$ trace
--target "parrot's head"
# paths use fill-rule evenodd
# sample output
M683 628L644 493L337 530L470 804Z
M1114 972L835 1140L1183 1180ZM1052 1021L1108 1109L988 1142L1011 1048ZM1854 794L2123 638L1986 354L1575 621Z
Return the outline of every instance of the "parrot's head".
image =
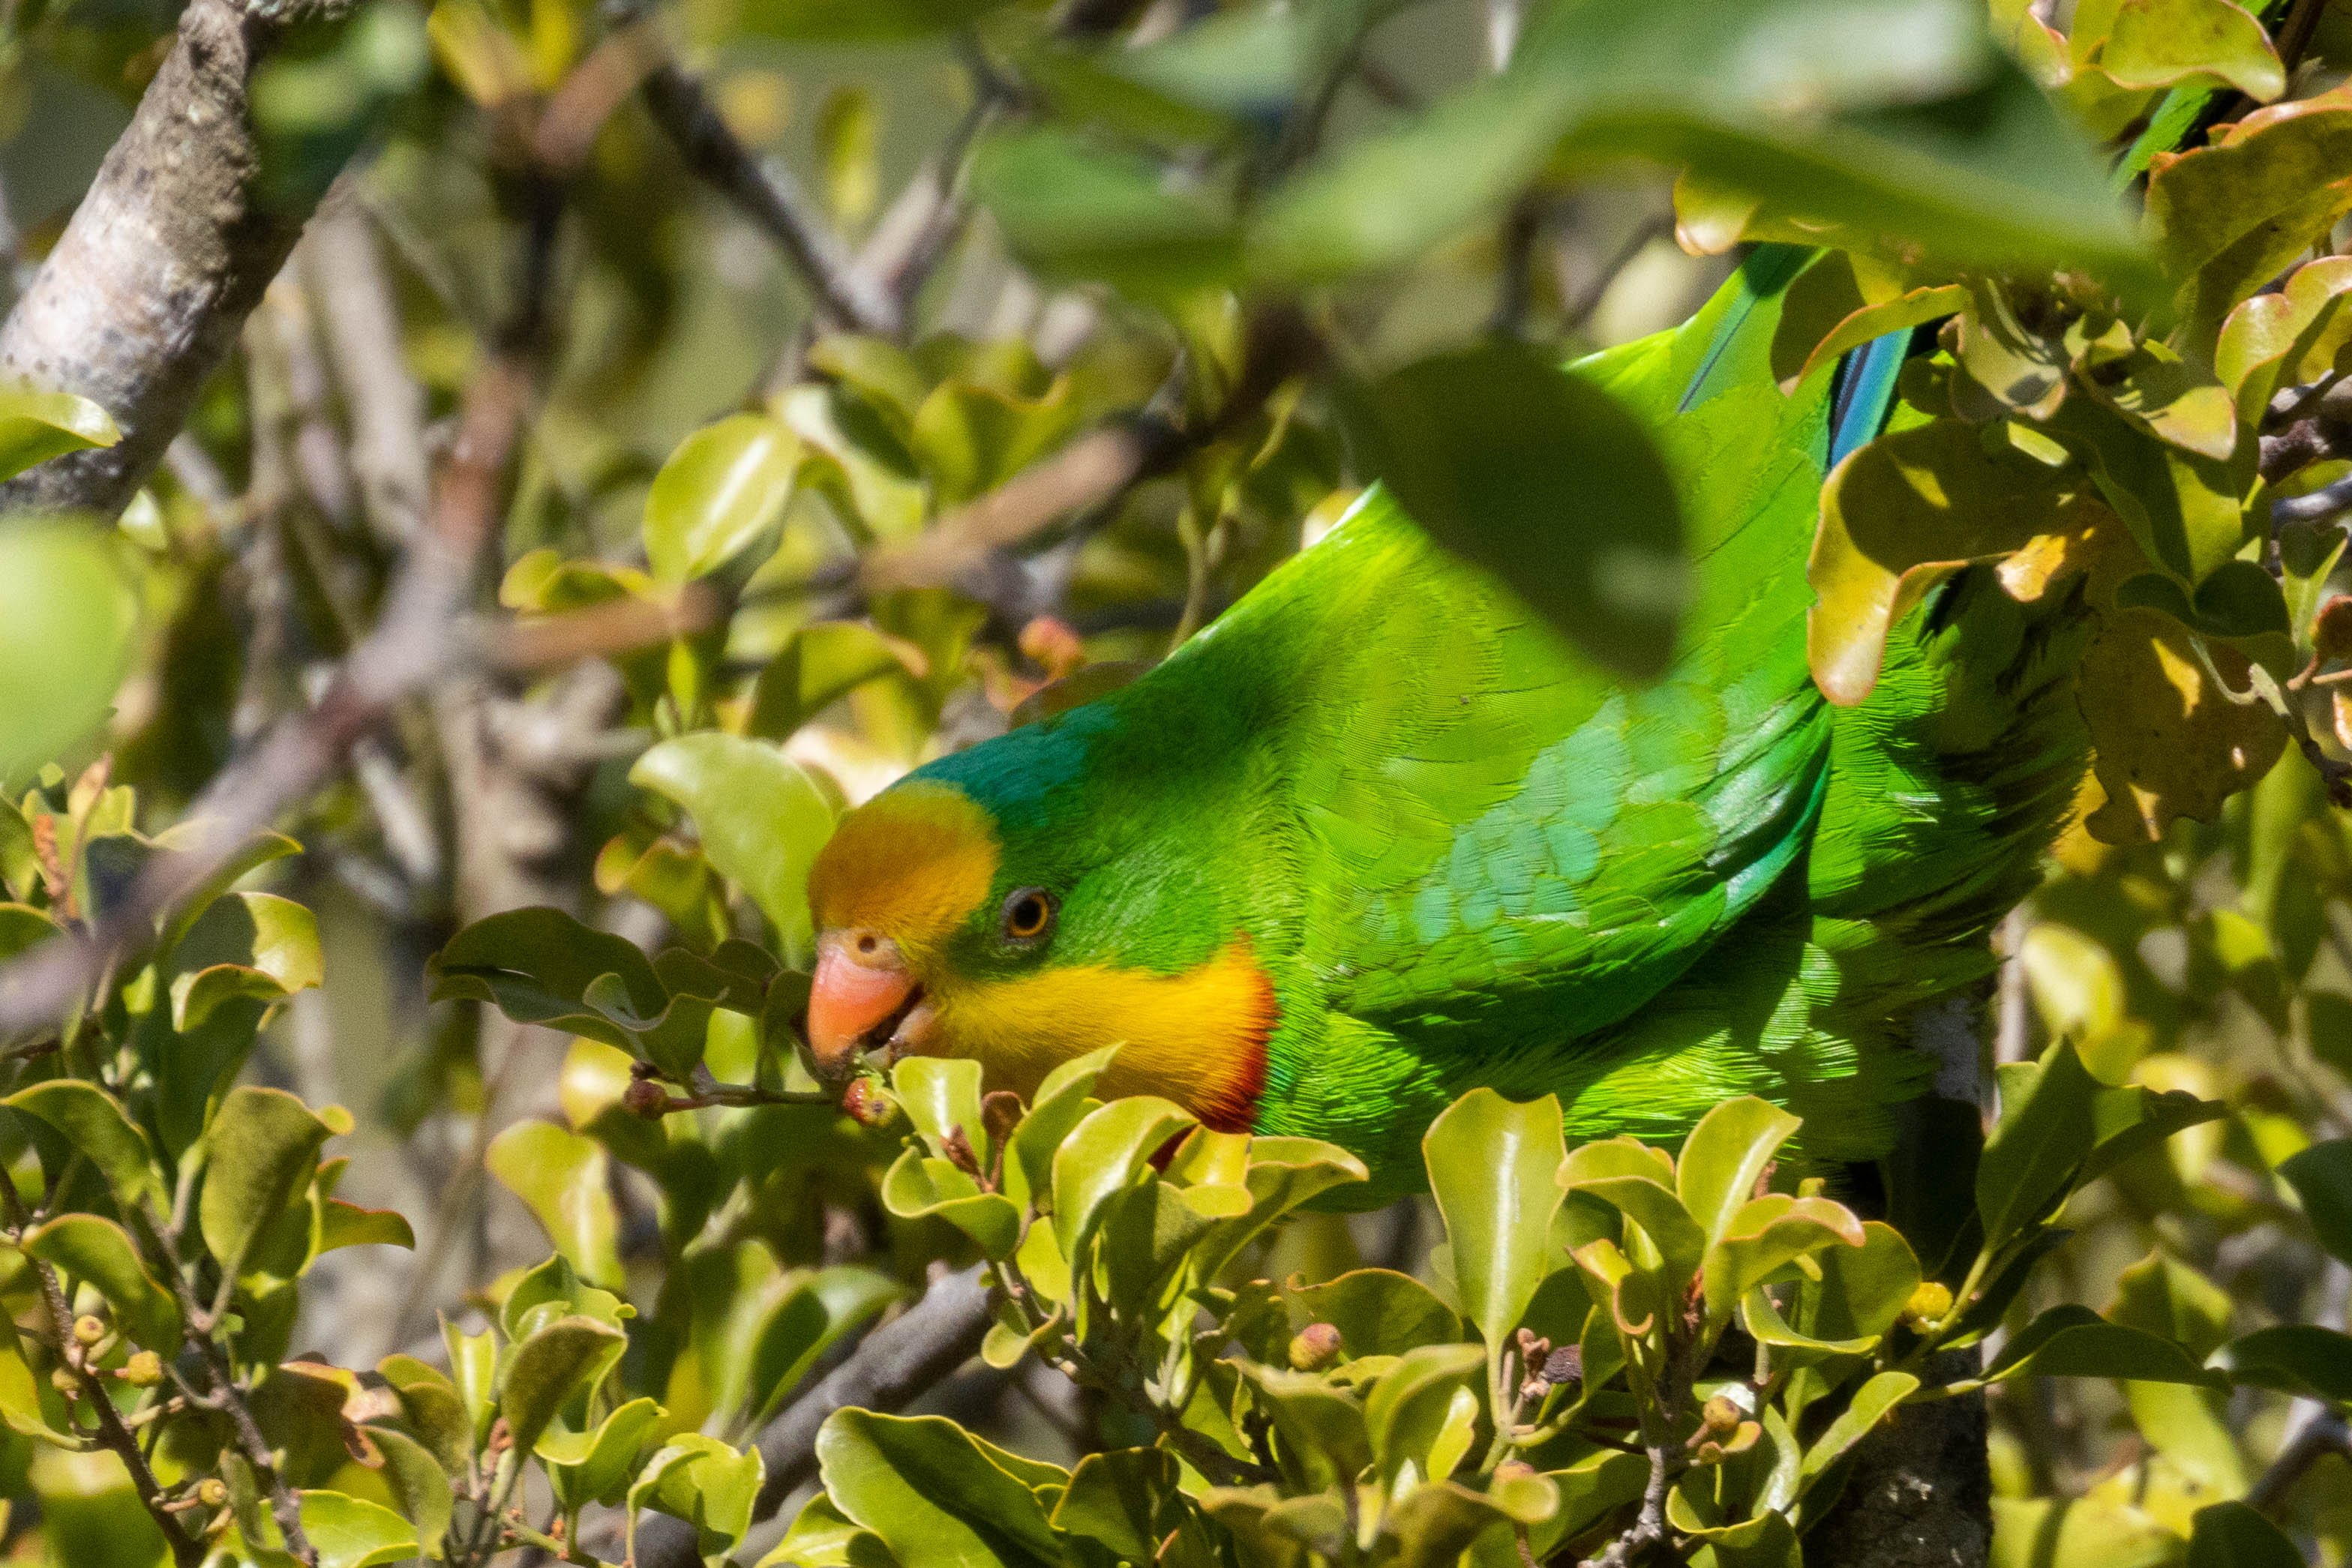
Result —
M806 1025L819 1069L839 1077L866 1052L977 1058L990 1087L1033 1096L1040 1080L1061 1061L1113 1044L1121 1046L1098 1093L1161 1093L1218 1128L1246 1128L1262 1084L1276 1001L1213 853L1214 830L1194 812L1154 810L1147 790L1124 791L1075 758L1086 734L1049 721L930 765L845 816L813 866L808 887L819 943Z

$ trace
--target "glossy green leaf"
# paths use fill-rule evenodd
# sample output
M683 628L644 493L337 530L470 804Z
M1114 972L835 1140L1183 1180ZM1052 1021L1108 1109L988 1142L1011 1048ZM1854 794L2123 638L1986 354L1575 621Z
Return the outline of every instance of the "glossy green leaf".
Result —
M1725 1102L1703 1116L1686 1138L1676 1166L1676 1188L1685 1207L1711 1243L1724 1238L1745 1204L1760 1194L1756 1190L1778 1150L1797 1129L1800 1119L1762 1100L1750 1096Z
M756 1447L740 1454L717 1439L693 1433L680 1433L649 1460L627 1493L632 1552L638 1511L649 1508L693 1524L699 1546L706 1556L722 1555L737 1549L751 1527L752 1512L764 1474L763 1461Z
M1004 1468L1008 1462L1040 1470L983 1442L942 1417L897 1418L852 1408L835 1412L819 1431L816 1452L825 1489L844 1515L883 1539L901 1568L973 1568L991 1563L1011 1568L1059 1568L1063 1552L1030 1480Z
M404 1430L391 1426L370 1424L360 1427L383 1460L382 1473L400 1511L415 1528L417 1538L430 1548L441 1542L453 1516L454 1493L451 1479L431 1449Z
M499 1408L516 1447L529 1451L572 1396L607 1370L625 1347L625 1338L619 1331L588 1317L569 1317L547 1323L510 1350L500 1385Z
M698 430L681 442L656 476L646 501L643 534L648 561L657 580L678 584L706 574L727 562L778 520L790 498L800 457L800 442L782 422L765 413L733 413Z
M1874 687L1888 632L1933 586L1969 562L1990 559L2020 549L2036 535L2063 531L2063 493L2053 470L2014 450L1990 451L1976 426L1948 419L1889 432L1856 449L1832 471L1822 493L1822 526L1806 570L1821 602L1808 622L1808 654L1816 680L1832 701L1849 706L1864 701Z
M1063 1061L1041 1082L1028 1111L1013 1131L1003 1173L1003 1190L1015 1203L1027 1207L1035 1196L1049 1192L1055 1155L1064 1139L1091 1108L1089 1101L1095 1082L1121 1047L1113 1045Z
M226 1274L237 1275L258 1233L308 1186L330 1127L293 1095L273 1089L240 1085L226 1095L205 1136L210 1149L197 1217L205 1243Z
M2280 1163L2278 1172L2292 1185L2302 1202L2305 1213L2324 1248L2338 1260L2352 1263L2352 1137L2315 1144Z
M1339 1332L1344 1353L1353 1359L1377 1355L1402 1355L1420 1346L1454 1343L1462 1338L1462 1322L1457 1314L1416 1278L1385 1269L1361 1269L1326 1282L1290 1292L1290 1300L1307 1321L1331 1323Z
M329 1198L321 1205L317 1251L322 1253L354 1245L387 1245L414 1249L415 1237L407 1218L394 1210L369 1209L341 1199Z
M559 1252L525 1272L511 1284L499 1308L498 1323L509 1341L520 1341L542 1323L564 1316L586 1316L620 1330L635 1314L635 1309L617 1295L583 1281L565 1256Z
M898 1282L873 1270L851 1265L835 1265L818 1270L773 1311L753 1343L748 1380L758 1402L749 1413L752 1427L763 1427L832 1346L871 1321L904 1293Z
M1721 1239L1708 1248L1701 1275L1708 1312L1718 1321L1727 1320L1748 1292L1791 1261L1813 1252L1839 1246L1862 1248L1868 1239L1859 1221L1843 1207L1820 1197L1793 1198L1782 1194L1767 1194L1742 1206L1732 1217Z
M450 1367L449 1379L457 1394L469 1422L471 1446L478 1449L487 1439L497 1410L501 1358L498 1336L488 1329L478 1334L467 1335L445 1318L441 1328Z
M1157 1558L1160 1543L1170 1532L1171 1506L1178 1494L1180 1467L1174 1455L1164 1448L1140 1448L1094 1453L1084 1457L1071 1473L1067 1487L1054 1506L1048 1522L1055 1531L1094 1541L1120 1560L1139 1563Z
M1918 1378L1906 1372L1876 1373L1856 1391L1849 1406L1804 1453L1801 1467L1801 1485L1809 1485L1872 1430L1920 1385Z
M319 1568L368 1568L411 1560L418 1554L421 1541L415 1525L383 1506L334 1490L305 1490L298 1493L301 1529L317 1552Z
M630 770L630 781L670 800L692 815L706 856L719 873L743 890L774 927L787 966L804 970L813 960L814 942L806 894L807 871L832 829L834 806L803 769L771 745L708 730L665 741L642 755Z
M1585 653L1621 674L1654 679L1667 667L1686 591L1681 511L1671 477L1645 428L1608 393L1528 345L1492 340L1433 356L1387 374L1348 399L1349 428L1362 470L1381 479L1413 519L1448 549L1493 572Z
M2227 1293L2188 1264L2158 1249L2122 1272L2118 1279L2116 1298L2103 1314L2110 1321L2180 1343L2190 1355L2202 1359L2226 1341L2233 1306Z
M569 1510L594 1501L611 1507L621 1500L645 1446L655 1439L665 1416L662 1407L649 1397L641 1397L619 1406L592 1430L559 1433L551 1429L541 1437L534 1450L546 1466L551 1483L559 1501Z
M2086 1307L2069 1304L2044 1311L2012 1338L1987 1370L1987 1380L1997 1381L2029 1372L2045 1376L2088 1376L2221 1386L2222 1380L2199 1364L2178 1343L2106 1321Z
M1326 279L1402 262L1500 206L1554 157L1574 166L1629 154L1682 166L1754 202L1770 202L1819 232L1844 227L1859 246L1890 235L1956 262L2078 264L2144 285L2149 271L2093 156L2035 87L1985 42L1979 15L1957 3L1901 7L1775 0L1727 10L1703 0L1637 7L1573 6L1550 13L1528 33L1509 71L1445 98L1402 123L1318 162L1277 193L1251 233L1252 265L1269 277Z
M1065 1139L1053 1157L1053 1228L1064 1258L1075 1260L1109 1197L1136 1180L1150 1160L1169 1140L1194 1124L1194 1117L1171 1103L1153 1096L1135 1096L1109 1102L1088 1113Z
M845 1517L821 1490L803 1505L785 1535L754 1568L888 1568L891 1560L880 1539Z
M1485 1354L1478 1345L1465 1344L1426 1344L1406 1351L1397 1366L1379 1379L1365 1402L1363 1418L1383 1485L1392 1488L1408 1462L1425 1479L1442 1479L1454 1467L1436 1468L1431 1461L1431 1450L1448 1420L1458 1391L1472 1390L1473 1399Z
M585 1036L625 1050L635 1049L635 1036L583 999L602 977L612 976L632 1018L653 1019L662 1016L669 999L651 963L635 945L613 934L596 931L560 910L534 907L500 913L464 927L426 964L434 1000L475 999L492 1003L512 1019Z
M1569 1154L1557 1175L1563 1190L1596 1197L1618 1208L1645 1233L1664 1261L1669 1287L1677 1290L1698 1270L1709 1241L1707 1231L1687 1208L1672 1185L1676 1175L1661 1155L1628 1136L1586 1144Z
M1563 1195L1554 1180L1566 1155L1558 1101L1550 1095L1520 1105L1482 1087L1463 1097L1433 1122L1423 1142L1432 1194L1444 1216L1453 1251L1455 1283L1465 1318L1478 1329L1491 1358L1498 1357L1549 1268L1549 1224Z
M114 1221L89 1214L63 1214L26 1233L22 1250L96 1288L112 1308L116 1324L139 1344L171 1358L182 1348L183 1317L174 1295L149 1271L130 1235Z
M2232 306L2256 292L2294 261L2352 202L2340 179L2345 147L2352 141L2352 94L2340 88L2305 99L2254 110L2228 125L2206 145L2156 156L2150 166L2147 199L2149 225L2174 277L2189 281L2182 292L2189 314L2204 330L2214 330Z
M81 521L15 522L0 534L0 779L21 777L27 768L57 755L100 724L128 668L139 608L110 540ZM14 423L0 412L0 443L5 443Z
M96 1085L76 1079L58 1079L33 1085L0 1102L12 1108L37 1117L62 1134L101 1172L117 1203L128 1211L145 1203L165 1204L162 1178L155 1166L153 1151L146 1136L111 1094Z
M1465 1557L1475 1542L1491 1531L1502 1539L1514 1520L1497 1502L1496 1493L1482 1493L1455 1482L1441 1481L1415 1488L1391 1509L1385 1524L1397 1542L1399 1568L1446 1568ZM1548 1489L1549 1484L1538 1478L1532 1483Z
M1289 1483L1297 1490L1317 1491L1349 1482L1372 1460L1366 1408L1319 1375L1243 1362L1236 1368L1281 1440L1276 1450ZM1476 1346L1463 1346L1462 1351L1475 1355Z
M2194 1515L2186 1568L2304 1568L2305 1560L2301 1550L2275 1525L2245 1502L2225 1500L2198 1510Z
M512 1124L489 1143L483 1159L490 1173L525 1201L562 1255L585 1280L617 1286L623 1279L618 1252L619 1224L609 1189L609 1157L602 1144L546 1122L528 1119Z
M377 1369L399 1396L401 1416L432 1453L435 1466L446 1473L462 1473L470 1462L474 1437L472 1417L456 1383L446 1375L413 1357L397 1354L382 1361Z
M2284 1324L2244 1334L2220 1348L2206 1363L2238 1383L2352 1405L2352 1337L2320 1325Z
M820 622L802 628L759 676L745 732L751 737L782 740L829 706L868 681L908 668L907 653L871 626L856 621Z
M37 391L25 385L0 389L0 479L9 478L35 465L68 452L114 445L121 438L121 431L105 409L90 400L68 392Z

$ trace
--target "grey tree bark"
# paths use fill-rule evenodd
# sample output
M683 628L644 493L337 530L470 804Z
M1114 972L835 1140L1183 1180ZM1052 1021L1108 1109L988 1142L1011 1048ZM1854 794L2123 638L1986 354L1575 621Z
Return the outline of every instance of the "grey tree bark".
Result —
M0 329L0 380L80 394L103 406L123 432L120 444L50 460L0 486L0 512L89 511L111 517L128 503L182 426L202 385L223 359L299 237L310 207L265 201L260 190L260 157L247 96L253 74L287 23L314 7L289 7L255 0L194 0L182 16L175 43L58 243Z

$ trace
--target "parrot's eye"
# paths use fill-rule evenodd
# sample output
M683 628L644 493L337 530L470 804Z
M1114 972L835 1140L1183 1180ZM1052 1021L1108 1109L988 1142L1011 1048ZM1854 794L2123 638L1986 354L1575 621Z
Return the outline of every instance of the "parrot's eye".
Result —
M1043 888L1021 888L1009 894L1002 909L1001 928L1005 938L1017 943L1033 944L1044 938L1051 929L1056 911L1056 902L1052 894Z

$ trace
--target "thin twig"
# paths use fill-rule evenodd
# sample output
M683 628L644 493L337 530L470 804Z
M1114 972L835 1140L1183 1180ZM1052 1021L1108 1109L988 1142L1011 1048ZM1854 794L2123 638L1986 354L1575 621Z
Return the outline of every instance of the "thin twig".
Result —
M1238 428L1282 382L1314 363L1322 348L1313 326L1294 309L1264 310L1250 322L1244 371L1215 416L1181 427L1156 409L1087 432L940 520L908 545L871 552L859 566L858 584L866 591L959 584L985 564L992 553L1017 545L1066 516L1102 505L1144 480L1171 471L1192 453Z
M725 123L698 79L666 58L645 74L642 84L645 107L691 170L775 241L815 294L822 312L848 329L887 337L900 331L904 315L890 293L856 264L848 248L789 171L779 161L757 159ZM639 26L644 11L643 0L615 0L605 7L605 16L622 28Z
M29 1259L37 1281L42 1306L58 1355L74 1373L98 1417L100 1443L121 1460L140 1499L164 1538L178 1568L194 1568L205 1556L204 1542L190 1537L181 1525L135 1437L127 1427L98 1375L77 1352L71 1331L74 1319L53 1269L45 1260ZM21 1240L29 1221L13 1182L0 1177L0 1199L16 1239Z

